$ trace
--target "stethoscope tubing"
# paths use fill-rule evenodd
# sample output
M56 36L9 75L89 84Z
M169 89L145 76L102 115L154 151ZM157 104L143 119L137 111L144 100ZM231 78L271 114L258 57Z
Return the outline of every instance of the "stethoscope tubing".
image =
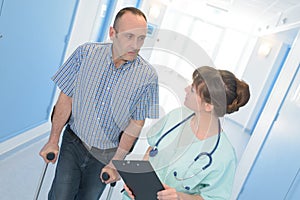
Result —
M162 139L166 137L167 135L178 127L182 124L186 122L188 120L196 114L194 113L190 115L180 122L174 126L162 135L155 144L154 146L149 153L150 157L153 157L157 155L158 151L158 149L157 148Z
M188 177L185 177L181 178L177 176L177 172L175 171L174 170L173 174L176 180L181 181L183 181L194 177L200 173L205 170L212 164L212 159L213 161L212 156L213 154L217 148L219 144L220 138L220 132L219 130L218 137L217 141L213 149L210 153L206 152L202 152L197 155L194 159L192 163L188 166L188 169L190 169L193 164L199 159L204 156L207 156L209 160L207 164L201 168L201 170L195 174L192 175Z
M207 156L209 160L207 164L203 167L202 167L200 171L188 177L182 178L177 177L177 172L175 171L174 170L173 174L176 180L181 181L189 179L197 175L201 172L208 168L212 163L212 156L213 154L216 150L219 144L220 139L221 131L220 121L218 121L218 136L217 141L214 147L211 151L210 153L206 152L202 152L197 155L193 160L193 162L189 165L188 170L200 157L205 156ZM155 144L153 148L150 150L149 155L151 157L153 157L157 155L158 151L158 146L162 140L163 139L171 132L184 123L196 114L194 113L193 113L177 124L170 129L161 136Z

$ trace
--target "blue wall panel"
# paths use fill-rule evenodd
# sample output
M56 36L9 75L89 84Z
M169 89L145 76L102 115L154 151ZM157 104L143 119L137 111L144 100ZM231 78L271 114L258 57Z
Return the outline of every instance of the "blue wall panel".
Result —
M300 71L298 65L298 71L295 75L290 87L289 91L278 113L277 119L275 119L265 142L255 163L249 175L242 191L240 194L239 199L243 200L264 199L276 199L280 200L285 199L293 200L300 199L300 179L299 175L300 163L299 155L300 149L300 126L299 122L300 106Z
M50 79L61 63L63 58L66 44L65 40L70 30L74 13L78 2L75 0L62 1L58 0L28 0L24 1L10 0L5 0L3 4L0 19L0 32L2 36L0 40L0 89L1 93L0 104L0 142L5 140L47 121L49 116L50 108L51 103L55 89L54 85Z

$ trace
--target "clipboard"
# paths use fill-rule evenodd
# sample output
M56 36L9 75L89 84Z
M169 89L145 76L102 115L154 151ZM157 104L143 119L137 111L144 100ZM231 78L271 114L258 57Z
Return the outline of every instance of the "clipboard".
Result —
M116 168L123 180L126 185L130 188L134 195L136 200L150 200L157 199L157 192L165 189L162 184L154 170L150 162L145 160L112 160L112 162Z

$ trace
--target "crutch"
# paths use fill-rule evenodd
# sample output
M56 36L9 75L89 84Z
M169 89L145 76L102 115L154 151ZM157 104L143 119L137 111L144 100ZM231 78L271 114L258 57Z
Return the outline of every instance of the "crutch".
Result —
M42 173L42 175L41 175L37 190L35 195L34 200L37 200L39 195L40 191L45 175L47 168L49 163L45 163ZM53 152L49 152L51 153L48 153L46 157L48 161L49 160L50 161L54 159L55 158L55 154Z
M112 193L113 191L113 187L115 187L116 183L117 182L114 182L110 184L110 186L107 196L106 200L110 200L111 198ZM105 180L105 181L109 179L110 177L108 173L104 172L102 175L102 179Z

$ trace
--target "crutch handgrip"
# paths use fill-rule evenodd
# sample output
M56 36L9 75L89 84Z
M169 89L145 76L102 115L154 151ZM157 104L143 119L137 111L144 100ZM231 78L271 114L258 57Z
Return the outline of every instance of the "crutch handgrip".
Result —
M107 172L103 172L105 173L102 173L102 179L105 181L109 179L110 177L108 173ZM112 188L113 187L116 185L116 182L114 182L110 184Z
M55 154L52 152L48 153L46 156L47 160L51 161L55 158Z

